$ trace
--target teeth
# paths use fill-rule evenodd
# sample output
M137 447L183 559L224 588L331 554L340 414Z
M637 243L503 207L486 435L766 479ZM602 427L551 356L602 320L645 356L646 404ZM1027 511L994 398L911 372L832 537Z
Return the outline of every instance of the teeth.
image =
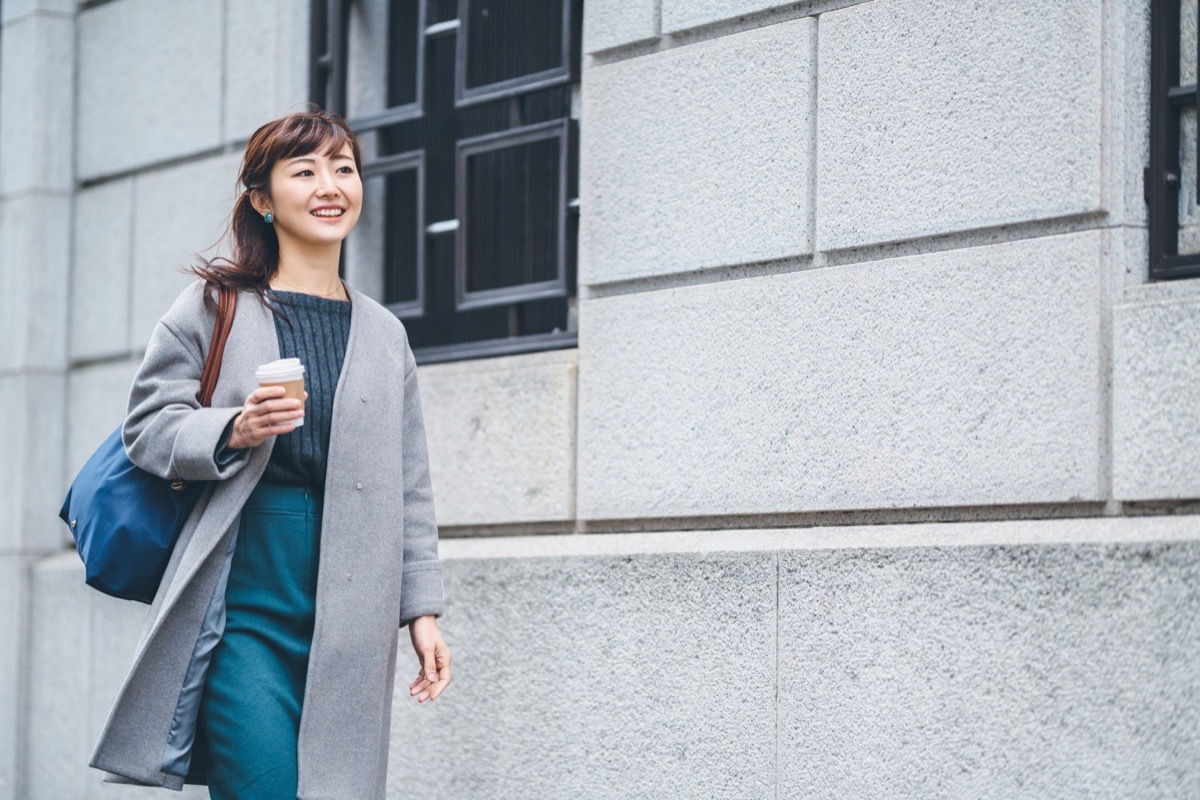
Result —
M332 217L339 217L345 212L340 209L323 209L321 210L316 210L310 213L317 216Z

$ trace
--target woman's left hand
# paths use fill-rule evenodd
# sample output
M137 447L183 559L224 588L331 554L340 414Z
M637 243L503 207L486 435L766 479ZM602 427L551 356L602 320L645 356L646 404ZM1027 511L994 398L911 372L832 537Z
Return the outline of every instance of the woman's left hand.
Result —
M416 695L418 702L431 701L439 696L450 682L451 676L451 653L440 633L435 616L425 615L412 620L409 625L410 635L413 647L420 663L420 670L416 678L409 687L410 696Z

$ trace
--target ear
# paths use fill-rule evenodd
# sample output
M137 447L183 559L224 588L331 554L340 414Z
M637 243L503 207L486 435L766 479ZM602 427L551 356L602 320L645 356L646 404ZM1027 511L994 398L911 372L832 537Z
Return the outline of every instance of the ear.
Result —
M251 190L249 194L250 203L257 213L261 216L272 210L272 207L269 195L260 190Z

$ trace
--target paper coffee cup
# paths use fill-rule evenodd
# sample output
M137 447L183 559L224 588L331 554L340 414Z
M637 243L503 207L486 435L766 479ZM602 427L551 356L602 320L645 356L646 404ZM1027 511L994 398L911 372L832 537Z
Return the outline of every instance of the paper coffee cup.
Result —
M304 378L305 368L297 357L282 359L259 366L256 371L256 378L260 386L283 386L285 390L284 398L304 401ZM304 421L302 417L291 422L298 427L302 426Z

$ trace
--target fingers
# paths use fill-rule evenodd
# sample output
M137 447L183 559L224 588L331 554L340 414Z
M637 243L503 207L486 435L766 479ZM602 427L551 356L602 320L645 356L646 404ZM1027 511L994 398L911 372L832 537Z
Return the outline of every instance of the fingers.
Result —
M433 656L428 652L424 653L422 657L423 664L420 672L409 687L410 696L416 695L418 702L422 703L426 700L434 700L447 688L451 679L451 655L449 650L441 640L433 650ZM436 668L431 672L430 661L431 657Z
M426 676L426 680L430 682L436 682L438 678L438 672L434 655L434 648L430 647L425 653L423 658L424 664L424 671Z
M410 696L416 694L419 703L430 697L430 687L436 684L438 677L438 673L436 665L435 649L432 645L421 649L419 655L421 663L420 671L410 686Z
M284 386L260 386L248 396L242 412L235 423L235 428L239 432L238 443L247 446L258 446L270 436L284 434L295 430L297 422L304 417L303 408L304 404L301 400L284 398Z
M429 695L430 700L436 699L446 688L451 680L449 666L439 671L439 677L437 682L432 688Z

